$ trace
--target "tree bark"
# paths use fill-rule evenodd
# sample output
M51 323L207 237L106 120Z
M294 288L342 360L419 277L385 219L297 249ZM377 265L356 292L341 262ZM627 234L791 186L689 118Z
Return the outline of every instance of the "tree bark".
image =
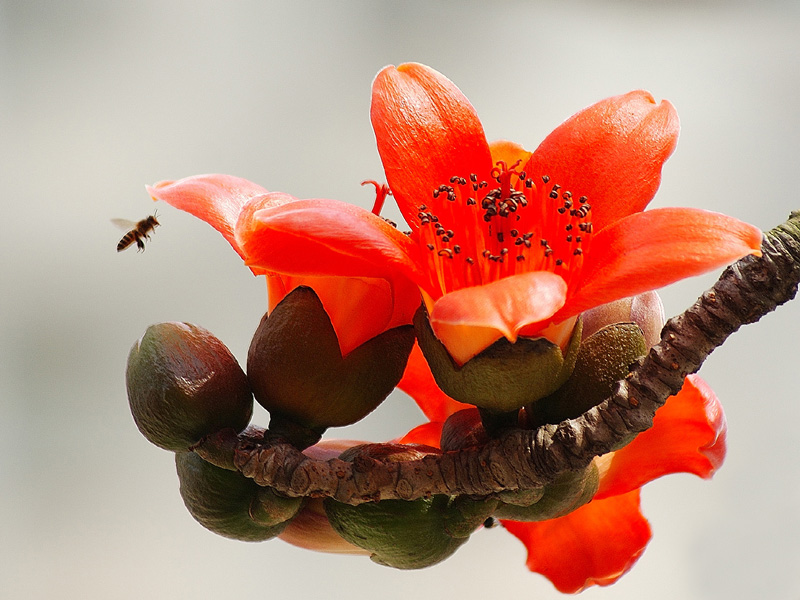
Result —
M268 486L288 496L330 497L351 505L383 499L413 500L437 494L487 496L508 490L533 490L545 485L561 473L586 467L595 457L626 445L636 434L651 427L656 410L681 389L686 375L696 372L711 352L744 324L752 323L795 296L800 278L800 211L795 211L789 220L764 235L761 257L748 256L727 268L715 285L682 314L667 321L660 342L633 367L627 377L618 383L612 396L579 417L532 430L510 429L480 446L394 463L362 457L350 463L337 459L324 461L312 459L269 431L250 429L237 436L232 430L218 432L201 442L194 450L216 466L238 470L261 486Z

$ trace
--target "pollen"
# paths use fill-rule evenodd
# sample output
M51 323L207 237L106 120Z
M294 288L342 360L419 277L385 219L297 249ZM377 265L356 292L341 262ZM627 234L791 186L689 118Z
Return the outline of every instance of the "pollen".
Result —
M418 228L412 233L422 248L427 248L429 265L437 275L442 294L466 287L484 284L517 274L533 271L550 271L561 275L569 286L579 279L583 263L592 238L591 207L587 196L579 196L546 176L531 177L523 170L518 170L520 160L511 166L500 160L491 171L489 181L482 180L475 174L455 174L432 190L428 201L418 207Z

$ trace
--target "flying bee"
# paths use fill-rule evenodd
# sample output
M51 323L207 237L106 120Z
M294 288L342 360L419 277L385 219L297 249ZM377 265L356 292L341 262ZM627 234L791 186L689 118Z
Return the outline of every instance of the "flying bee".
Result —
M149 240L151 232L160 225L155 214L142 220L135 222L123 219L112 219L112 222L123 229L130 230L122 237L117 246L117 251L119 252L127 248L135 242L140 252L145 250L144 239Z

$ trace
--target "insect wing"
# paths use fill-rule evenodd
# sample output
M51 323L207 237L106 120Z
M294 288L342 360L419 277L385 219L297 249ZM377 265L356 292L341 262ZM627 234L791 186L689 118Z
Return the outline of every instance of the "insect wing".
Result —
M137 222L125 219L114 218L110 220L114 225L123 230L129 231L134 229L138 226Z

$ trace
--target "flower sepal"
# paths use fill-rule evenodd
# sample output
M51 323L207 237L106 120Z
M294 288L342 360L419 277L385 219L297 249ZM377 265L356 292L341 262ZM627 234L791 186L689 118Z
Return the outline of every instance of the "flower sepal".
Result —
M186 507L195 520L211 531L225 537L245 541L263 541L279 535L301 508L304 499L281 496L271 489L260 486L237 471L222 469L207 462L194 452L178 452L176 456L176 466L180 484L180 493Z
M339 535L349 542L370 552L373 562L399 569L419 569L438 563L452 555L491 514L497 505L496 500L472 500L468 498L438 495L413 501L389 500L368 502L353 506L326 499L324 504L330 523ZM434 448L423 446L368 444L350 449L341 455L341 459L353 462L377 460L397 462L440 452Z
M150 442L162 448L175 452L186 451L207 435L228 427L240 432L247 426L252 416L253 400L246 376L231 353L222 342L205 329L186 323L168 322L150 326L140 340L132 347L128 359L126 374L126 384L130 408L137 427Z
M364 343L343 357L336 334L329 317L313 289L303 286L293 289L261 322L250 345L247 364L248 377L257 401L271 413L270 431L285 434L292 442L298 441L298 432L315 431L317 439L328 427L349 425L361 419L377 407L400 381L414 342L413 326L407 325L390 329ZM305 447L316 441L313 435L302 434L300 446Z
M465 363L459 366L432 330L424 304L415 314L414 325L419 344L439 388L453 399L497 413L508 413L551 394L563 385L572 372L580 345L581 335L581 321L577 320L565 352L558 345L545 338L531 338L519 337L514 344L502 338Z
M636 323L615 323L603 327L581 342L574 369L564 385L548 396L526 406L527 427L536 427L546 424L556 424L564 420L577 417L606 399L612 393L614 384L625 377L635 361L646 354L648 347L643 332Z

